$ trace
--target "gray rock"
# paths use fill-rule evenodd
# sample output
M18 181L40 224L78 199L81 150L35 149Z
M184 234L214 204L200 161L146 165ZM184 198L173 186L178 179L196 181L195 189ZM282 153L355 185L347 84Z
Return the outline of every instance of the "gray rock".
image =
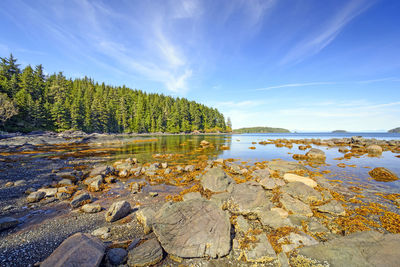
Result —
M98 204L86 204L81 207L81 210L86 213L96 213L101 211L102 209L100 205Z
M251 227L247 220L241 215L239 215L236 220L235 229L236 232L243 232L245 233L251 229Z
M268 210L273 206L267 195L265 190L256 182L245 182L234 186L229 200L226 203L226 208L232 213L237 214L248 215L246 216L252 215L256 217L258 212L264 210Z
M81 193L77 195L75 195L70 204L73 208L76 208L81 206L87 203L90 203L91 201L91 196L87 193Z
M286 244L282 245L282 248L283 252L288 252L301 246L310 246L318 244L318 241L317 241L312 237L302 232L298 233L293 233L292 231L287 238L290 243L291 244Z
M104 239L108 238L110 230L110 228L108 227L103 227L99 228L95 230L91 233L93 236L100 237L103 239Z
M131 193L136 194L140 192L140 187L139 183L135 182L133 183L132 183L130 187Z
M33 192L27 197L27 201L30 203L38 202L39 201L45 197L46 195L46 193L42 191L36 191L38 192Z
M57 192L55 196L57 199L62 200L66 200L70 198L71 196L70 194L63 192Z
M136 213L136 217L138 222L143 226L144 232L146 234L150 233L152 230L152 226L154 218L156 213L155 212L152 208L148 207L147 207L139 209Z
M259 183L263 188L267 190L271 190L277 187L278 187L278 186L275 181L276 180L278 179L266 178L264 178L260 180Z
M168 163L166 162L162 163L161 162L161 166L164 170L165 169L168 167Z
M164 174L170 174L172 170L170 168L166 168L164 172Z
M58 182L58 185L63 186L69 186L73 185L73 182L69 179L65 178L61 180Z
M149 196L154 197L158 196L158 192L149 192Z
M184 170L187 172L193 172L195 168L193 165L188 165L186 166L185 166Z
M115 169L113 167L104 165L102 166L98 166L92 169L89 175L89 177L93 177L99 175L101 175L103 177L113 174L115 171Z
M224 193L213 194L210 199L210 201L214 202L219 208L222 208L225 203L230 197L231 196L230 193L226 192L222 192Z
M290 194L283 193L280 199L280 201L285 209L294 213L295 214L304 215L310 217L313 215L312 211L309 206L301 201L294 198L289 195Z
M57 192L57 188L42 188L37 191L43 192L45 193L45 197L51 197L55 196L55 195Z
M128 263L127 261L128 266L133 266L137 267L142 266L148 266L156 264L162 260L163 255L163 251L157 239L153 238L153 239L148 240L140 245L129 251L128 256Z
M308 231L312 233L325 233L329 231L326 227L315 219L308 223Z
M254 244L248 249L244 251L244 255L245 259L249 262L256 263L269 262L275 260L276 260L276 254L265 234L264 233L256 236L257 242Z
M122 218L129 214L131 210L131 206L130 206L129 202L125 201L120 201L118 202L114 202L111 206L107 211L105 215L106 221L111 222L113 222Z
M278 254L278 258L279 266L282 267L290 267L289 259L288 258L286 254L287 253L281 252Z
M281 188L281 192L283 192L287 193L293 197L297 198L306 203L310 204L314 202L322 201L323 199L321 193L308 186L301 182L291 182Z
M234 183L234 180L225 173L222 169L223 168L216 167L218 168L212 168L208 171L200 178L202 187L213 192L222 192L227 190L230 185Z
M317 209L318 211L327 213L335 215L339 215L343 216L347 213L346 212L342 205L339 201L335 200L331 200L331 201L323 205L317 207Z
M378 155L382 154L383 150L381 146L377 145L370 145L366 147L366 149L368 153L368 154L373 155Z
M102 183L103 183L104 179L102 175L96 175L98 176L91 177L83 181L84 184L88 185L88 186L94 182L97 182L95 181Z
M229 253L231 240L230 233L231 225L227 213L218 208L213 202L202 199L194 199L194 200L172 203L166 203L157 213L154 219L153 230L165 251L172 255L185 258L200 257L212 257L212 258L225 256Z
M292 171L302 170L307 171L308 169L302 165L297 162L293 161L275 160L277 161L271 161L267 163L267 167L271 170L276 171L281 175L282 175L287 172Z
M282 218L278 212L276 211L264 211L259 213L258 217L262 225L268 229L269 228L276 229L282 227L289 226L293 226L291 222L288 218Z
M10 217L4 217L0 218L0 231L6 230L7 229L12 228L17 226L19 222L17 219Z
M260 170L256 170L252 172L252 176L258 180L260 180L270 178L270 171L267 169L258 169Z
M288 183L295 182L299 182L303 183L308 186L313 188L317 186L317 184L313 179L306 177L301 176L291 173L285 173L283 177L285 181L290 182Z
M400 248L400 235L396 234L384 234L373 231L367 231L365 232L359 232L347 236L341 237L322 243L307 247L299 248L299 254L306 257L320 261L327 261L329 265L334 267L339 266L394 266L399 266L400 250L396 248Z
M311 148L306 154L309 160L320 161L325 161L326 157L325 152L319 149L315 148Z
M107 253L107 258L108 262L112 265L119 265L124 263L127 257L128 253L125 249L121 248L111 248Z
M18 180L14 182L14 186L22 186L26 185L26 181L24 180Z
M201 192L190 192L188 193L183 195L183 200L186 201L193 199L201 199L202 197L200 193Z
M45 260L39 265L42 267L50 267L73 266L80 266L95 267L99 266L102 260L104 254L105 248L104 244L98 239L88 234L76 233L67 239Z
M104 177L104 181L107 183L115 183L117 180L115 176L110 176L105 178Z

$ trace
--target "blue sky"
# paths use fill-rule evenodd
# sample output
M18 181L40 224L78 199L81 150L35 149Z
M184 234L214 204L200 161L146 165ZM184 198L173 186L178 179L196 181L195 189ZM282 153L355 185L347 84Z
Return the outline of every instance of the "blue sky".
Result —
M188 98L217 108L232 119L234 128L249 126L271 126L303 131L328 131L338 129L357 131L389 130L400 125L400 1L394 0L324 0L294 0L236 1L229 0L209 1L184 0L134 1L38 0L34 1L2 0L0 4L0 56L6 56L11 52L18 58L21 65L42 63L48 73L60 71L71 77L89 76L98 81L113 85L123 85L147 91Z

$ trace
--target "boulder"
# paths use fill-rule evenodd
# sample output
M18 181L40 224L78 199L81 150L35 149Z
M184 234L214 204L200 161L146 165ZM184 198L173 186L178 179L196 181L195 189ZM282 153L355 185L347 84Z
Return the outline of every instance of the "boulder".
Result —
M368 154L373 155L378 155L382 154L383 150L381 146L377 145L370 145L366 147L366 149L368 153Z
M312 211L309 206L301 201L296 199L292 197L288 194L284 192L281 196L280 201L285 209L299 215L304 215L308 217L310 217L313 215Z
M201 184L202 185L204 189L209 190L213 192L219 192L226 191L230 185L234 183L234 180L223 171L222 168L216 167L218 168L212 168L208 171L200 178Z
M38 192L33 192L28 195L27 200L30 203L38 202L39 201L45 197L46 195L46 193L42 191L36 191Z
M301 176L291 173L286 173L284 176L284 180L290 183L291 182L299 182L303 183L308 186L313 188L317 186L317 183L313 180L310 178Z
M322 197L321 193L315 190L311 187L301 182L291 182L286 185L280 188L281 192L283 192L287 193L293 197L297 198L306 203L310 204L314 202L323 201L323 197Z
M317 207L317 209L318 211L335 215L345 216L346 212L342 205L339 201L335 200L331 200L331 201L323 205Z
M129 267L136 266L134 267L148 266L156 264L161 261L163 256L163 252L162 248L156 238L151 239L146 241L140 245L132 249L128 254L128 259L127 263Z
M6 230L7 229L12 228L18 225L19 221L17 219L10 217L4 217L0 218L0 231Z
M102 207L98 204L86 204L81 207L81 210L86 213L96 213L101 211L102 209Z
M279 179L268 178L264 178L260 180L259 183L263 188L267 190L271 190L279 186L277 185L276 181Z
M105 165L101 166L98 166L94 168L90 171L89 177L93 177L99 175L101 175L103 177L113 174L115 171L115 169L113 167Z
M311 148L306 154L309 160L318 161L325 161L326 157L325 152L319 149L315 148Z
M131 209L129 202L125 201L120 201L118 202L114 202L107 211L105 215L106 221L111 222L117 221L118 220L124 217L130 213Z
M110 228L108 227L103 227L99 228L91 232L93 233L90 233L94 236L99 237L103 239L105 239L109 237Z
M266 193L266 192L257 182L244 182L246 183L237 184L234 186L231 194L229 199L226 203L226 208L232 213L237 214L248 215L246 216L253 215L256 217L258 212L264 210L268 210L273 206Z
M114 265L119 265L124 263L127 257L128 253L125 249L121 248L111 248L107 253L107 259L110 264L116 266Z
M383 167L377 167L370 171L369 170L369 175L374 179L377 181L386 182L394 181L398 180L398 176L395 173L388 169Z
M289 226L293 226L289 219L281 217L279 213L276 211L271 211L273 210L269 211L265 211L261 212L258 216L260 221L262 225L268 229L269 228L276 229L282 227Z
M307 171L308 169L302 165L297 162L293 161L275 160L277 161L271 161L267 163L267 167L271 170L278 172L281 175L285 174L287 172L292 171L296 171L300 170Z
M55 196L57 199L62 200L66 200L70 198L71 196L72 195L65 192L57 192Z
M105 248L103 242L96 238L88 234L80 233L76 233L67 239L45 260L39 265L42 267L50 267L73 266L80 266L95 267L99 266L102 260L104 254Z
M69 179L65 178L61 180L58 182L58 185L63 186L69 186L73 185L73 182Z
M76 195L75 195L70 204L73 208L76 208L81 206L87 203L90 203L91 201L91 196L87 193L81 193Z
M311 246L305 247L299 249L299 255L322 262L326 262L331 266L398 266L400 255L400 250L395 248L400 248L400 235L396 234L384 234L373 231L365 231L351 234L347 236L337 238L326 242Z
M276 260L276 254L274 250L269 241L264 233L255 236L256 240L256 242L255 243L250 245L250 248L246 249L243 254L247 262L258 263L269 262L275 260Z
M150 233L152 230L152 224L156 213L155 212L152 208L148 207L144 207L146 208L142 208L136 212L136 217L138 222L143 226L144 232L146 234Z
M173 203L169 202L163 205L154 218L153 230L165 251L170 254L183 258L204 257L210 257L214 258L224 256L228 254L230 250L231 237L230 235L231 225L228 214L220 209L213 202L203 199L194 199L192 200Z

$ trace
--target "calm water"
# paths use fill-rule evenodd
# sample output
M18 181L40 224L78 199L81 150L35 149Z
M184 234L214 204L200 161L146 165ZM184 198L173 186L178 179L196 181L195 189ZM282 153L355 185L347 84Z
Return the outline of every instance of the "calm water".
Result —
M256 161L262 161L276 159L290 160L293 161L292 154L305 154L306 151L302 151L298 149L298 145L294 144L292 148L280 147L278 148L273 145L259 145L258 142L270 139L277 139L281 138L292 139L318 138L322 139L339 138L355 136L362 136L366 138L384 139L388 140L393 139L400 139L400 134L378 133L299 133L297 134L290 133L286 134L253 134L231 135L203 135L193 136L189 135L155 136L157 141L124 145L114 152L113 160L128 157L136 157L143 162L157 160L152 157L153 154L181 154L185 156L173 161L180 163L196 157L205 154L212 159L223 158L233 158L242 161L249 161L249 164ZM379 157L369 157L365 155L358 158L354 158L347 160L334 160L344 155L338 152L338 147L329 148L322 146L321 147L313 145L313 147L319 148L325 151L327 158L326 165L320 166L320 170L330 170L331 172L325 178L343 181L343 185L351 186L359 184L368 185L373 192L375 190L381 192L400 193L400 181L390 182L387 183L374 181L369 177L368 172L371 168L378 167L385 167L390 169L400 176L400 158L394 157L398 155L391 152L385 152ZM206 140L215 145L216 149L212 149L203 151L198 151L200 140ZM348 165L354 165L357 167L348 167L342 168L337 166L338 163L344 163ZM221 145L228 146L230 150L220 150ZM255 150L248 149L251 146L256 146ZM257 144L252 144L252 142L257 142Z

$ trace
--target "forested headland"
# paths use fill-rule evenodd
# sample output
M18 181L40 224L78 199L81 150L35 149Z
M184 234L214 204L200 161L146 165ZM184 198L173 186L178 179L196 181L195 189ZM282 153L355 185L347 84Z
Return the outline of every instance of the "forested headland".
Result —
M224 116L216 109L182 98L175 98L161 94L147 93L140 90L133 90L124 86L118 87L98 83L89 78L81 78L71 79L64 76L62 72L46 76L42 65L38 65L33 68L29 65L22 69L11 54L9 57L1 58L0 69L0 130L29 132L35 130L44 130L61 131L73 129L87 132L114 133L145 133L164 132L173 133L197 131L204 132L222 132L227 130Z
M264 127L248 127L246 128L241 128L233 130L233 133L237 134L250 133L290 133L290 131L286 129L282 128Z

